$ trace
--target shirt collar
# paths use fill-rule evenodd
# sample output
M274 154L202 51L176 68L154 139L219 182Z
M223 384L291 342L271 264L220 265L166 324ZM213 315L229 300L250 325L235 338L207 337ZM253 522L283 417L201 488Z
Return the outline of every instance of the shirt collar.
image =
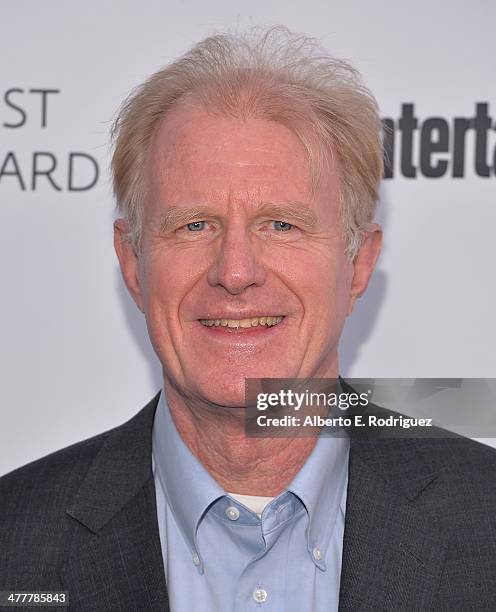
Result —
M222 488L195 457L183 441L175 426L167 404L164 391L162 390L156 411L152 436L152 445L154 462L159 480L164 492L167 502L182 533L185 538L193 556L197 556L201 566L202 562L198 549L196 538L197 527L203 515L210 505L220 497L224 496L225 492Z
M314 562L320 569L326 570L325 560L327 551L339 512L345 517L350 442L349 437L343 429L323 428L311 453L302 467L288 487L291 492L299 498L307 510L309 518L309 524L307 532L307 545L308 551ZM343 379L338 377L338 390L342 389Z
M320 435L313 450L302 467L288 487L288 490L298 497L304 505L308 513L309 519L309 526L307 532L307 548L315 564L322 570L326 569L325 560L326 554L339 511L344 513L346 491L348 475L349 437L332 437Z

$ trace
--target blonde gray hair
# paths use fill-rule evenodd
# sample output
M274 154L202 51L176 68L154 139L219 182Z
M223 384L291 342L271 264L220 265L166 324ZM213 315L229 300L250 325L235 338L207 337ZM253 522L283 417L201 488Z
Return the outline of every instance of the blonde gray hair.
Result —
M329 55L314 38L293 33L281 25L265 30L255 28L244 34L217 34L203 40L178 59L152 75L123 102L112 128L114 147L112 162L113 185L118 210L128 221L128 238L137 254L141 251L142 215L146 199L145 169L149 145L158 125L181 99L192 96L208 111L244 120L253 117L276 121L293 131L303 144L309 159L313 190L317 186L328 161L335 155L338 161L340 208L342 227L347 253L352 259L361 245L365 231L373 219L383 167L381 123L375 98L364 85L359 74L350 64Z

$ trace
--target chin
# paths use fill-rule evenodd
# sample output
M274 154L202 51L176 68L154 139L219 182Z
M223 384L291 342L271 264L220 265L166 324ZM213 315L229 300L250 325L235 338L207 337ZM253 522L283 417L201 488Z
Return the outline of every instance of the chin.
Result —
M213 377L199 386L198 391L199 396L204 398L213 403L224 406L237 407L244 406L246 402L245 397L245 378L229 379L223 378L223 380Z
M246 379L279 378L297 378L297 373L296 368L278 364L278 367L263 367L259 364L256 366L242 368L243 374L239 376L239 368L236 373L227 368L223 371L216 370L209 375L196 378L196 395L216 404L232 407L246 406ZM255 387L251 386L251 393Z

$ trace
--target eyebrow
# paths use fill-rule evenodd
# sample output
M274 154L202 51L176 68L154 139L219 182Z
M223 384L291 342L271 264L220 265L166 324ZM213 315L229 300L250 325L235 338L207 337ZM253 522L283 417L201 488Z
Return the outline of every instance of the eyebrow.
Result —
M315 213L307 206L298 202L275 203L269 202L262 202L255 210L256 215L269 217L274 220L281 220L290 219L309 229L315 228L318 223ZM218 216L218 211L207 205L190 207L170 206L166 212L161 216L159 228L161 233L166 233L172 229L184 226L193 221L201 219L203 217L214 217Z

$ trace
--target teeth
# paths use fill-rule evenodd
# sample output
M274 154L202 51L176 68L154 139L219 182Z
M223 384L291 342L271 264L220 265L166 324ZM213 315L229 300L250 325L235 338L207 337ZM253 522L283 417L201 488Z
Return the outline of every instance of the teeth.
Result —
M260 326L272 326L276 325L282 321L283 316L263 316L259 317L255 317L238 320L236 319L204 319L200 320L200 323L207 327L218 326L233 328L247 328Z

